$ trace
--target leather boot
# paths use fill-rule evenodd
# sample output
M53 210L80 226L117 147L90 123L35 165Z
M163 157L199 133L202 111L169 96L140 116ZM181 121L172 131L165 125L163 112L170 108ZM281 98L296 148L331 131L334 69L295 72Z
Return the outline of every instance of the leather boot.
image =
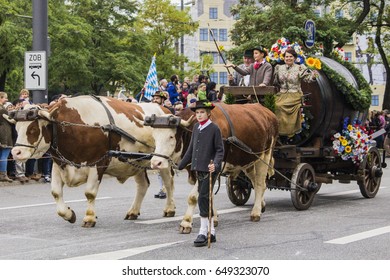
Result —
M13 180L8 177L6 172L0 172L0 181L3 182L13 182Z

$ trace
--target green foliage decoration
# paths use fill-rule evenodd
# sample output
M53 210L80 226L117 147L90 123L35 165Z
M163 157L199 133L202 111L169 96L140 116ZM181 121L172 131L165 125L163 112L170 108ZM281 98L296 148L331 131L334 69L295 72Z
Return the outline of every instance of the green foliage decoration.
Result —
M341 64L349 70L353 75L356 79L359 89L357 89L350 84L347 80L334 70L330 68L324 63L322 63L322 70L325 74L332 82L338 90L342 93L346 100L352 107L356 111L362 112L366 110L370 107L371 101L371 97L372 91L369 85L359 70L352 65L351 63L343 61L335 56L331 58L335 60Z
M273 94L268 94L264 96L264 99L263 106L267 108L273 112L275 113L275 107L276 109L275 102L276 96Z
M226 95L224 102L224 103L229 104L235 104L236 99L235 98L230 92L227 92Z

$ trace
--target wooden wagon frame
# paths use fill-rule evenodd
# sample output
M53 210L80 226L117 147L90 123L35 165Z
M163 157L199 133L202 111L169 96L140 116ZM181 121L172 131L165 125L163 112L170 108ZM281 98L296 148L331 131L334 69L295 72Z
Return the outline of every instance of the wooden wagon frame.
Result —
M356 180L362 194L365 198L373 198L378 193L383 172L381 167L386 167L385 158L385 154L381 155L379 149L374 145L369 147L367 153L359 164L355 164L350 160L344 160L340 157L334 154L333 146L327 146L321 141L315 141L310 145L277 145L274 150L273 154L275 161L274 167L275 175L267 179L267 188L287 190L291 191L291 199L295 208L299 210L307 210L311 205L315 195L319 190L323 183L329 184L336 180L342 183L349 183ZM250 197L252 186L250 181L242 171L239 176L233 180L227 179L227 191L230 201L238 206L243 205L247 202ZM236 98L240 102L247 100L248 95L261 103L266 95L275 94L275 87L224 87L221 91ZM310 94L304 94L307 102L301 106L310 106Z

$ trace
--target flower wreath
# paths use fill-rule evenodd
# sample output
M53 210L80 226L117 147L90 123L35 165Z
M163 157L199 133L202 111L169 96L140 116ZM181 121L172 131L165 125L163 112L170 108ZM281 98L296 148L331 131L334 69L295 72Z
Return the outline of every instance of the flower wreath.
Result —
M352 163L353 162L357 164L363 160L363 156L367 153L369 145L373 143L373 142L367 132L366 128L360 124L358 120L355 119L352 123L349 123L349 116L344 119L342 132L334 134L332 138L333 142L333 148L336 155L340 156L343 160L347 160L352 159Z

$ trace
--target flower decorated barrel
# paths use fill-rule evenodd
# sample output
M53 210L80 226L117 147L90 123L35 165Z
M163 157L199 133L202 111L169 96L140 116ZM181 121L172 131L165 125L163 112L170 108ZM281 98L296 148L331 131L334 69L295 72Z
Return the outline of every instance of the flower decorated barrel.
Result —
M321 144L321 146L332 146L333 136L336 132L341 132L345 118L364 123L368 110L361 106L364 102L353 96L346 96L347 92L343 92L339 89L346 86L341 83L347 84L358 90L358 82L354 75L344 66L335 60L325 57L321 57L322 67L316 82L312 83L308 83L302 82L302 89L305 95L304 105L302 109L302 130L300 139L299 146L311 146Z

